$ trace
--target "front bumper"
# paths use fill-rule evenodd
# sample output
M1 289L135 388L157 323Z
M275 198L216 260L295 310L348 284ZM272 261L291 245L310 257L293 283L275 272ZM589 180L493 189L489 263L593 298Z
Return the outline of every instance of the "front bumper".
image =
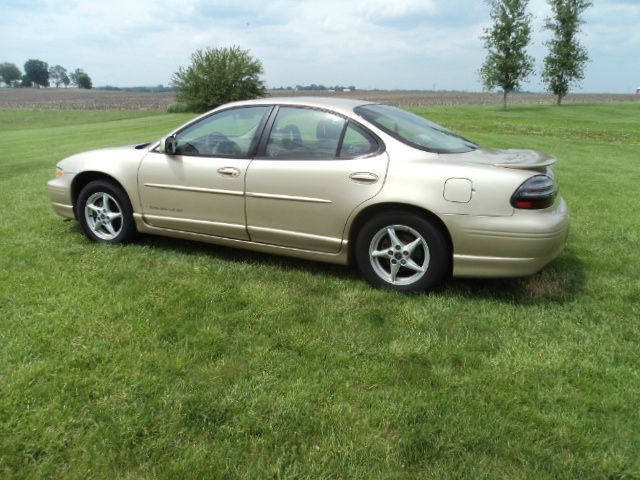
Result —
M61 177L58 177L48 182L48 191L49 197L52 203L53 210L59 215L65 218L75 219L75 216L72 203L71 186L73 175L66 174Z
M554 206L549 209L534 211L516 210L512 216L491 217L456 215L445 215L441 217L449 229L453 240L454 254L453 275L457 277L515 277L531 275L539 271L561 253L567 241L570 223L568 207L564 200L559 196Z

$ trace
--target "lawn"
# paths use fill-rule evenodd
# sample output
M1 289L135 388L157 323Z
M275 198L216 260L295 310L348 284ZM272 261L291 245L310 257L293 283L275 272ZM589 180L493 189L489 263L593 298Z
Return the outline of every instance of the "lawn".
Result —
M417 111L487 146L532 148L555 153L562 193L570 204L573 222L567 250L536 276L515 280L452 280L434 294L409 296L371 289L352 268L312 263L172 239L144 237L131 246L115 247L93 244L84 238L77 225L53 215L45 189L59 158L92 148L152 140L191 117L147 112L0 111L0 478L441 478L595 478L640 479L640 103L561 106L514 105L506 113L495 107L422 108Z

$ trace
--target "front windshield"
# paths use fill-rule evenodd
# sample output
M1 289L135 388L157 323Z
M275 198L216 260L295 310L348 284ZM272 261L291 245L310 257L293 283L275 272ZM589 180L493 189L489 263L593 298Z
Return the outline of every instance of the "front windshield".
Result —
M434 123L422 117L398 108L386 105L375 104L356 107L355 112L390 135L412 146L428 151L440 153L463 153L477 149L478 145L445 128Z

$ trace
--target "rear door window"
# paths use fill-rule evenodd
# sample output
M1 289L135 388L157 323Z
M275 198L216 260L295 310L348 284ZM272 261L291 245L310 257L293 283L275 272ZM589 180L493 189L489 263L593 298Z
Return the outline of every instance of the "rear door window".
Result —
M344 158L350 158L368 155L377 151L379 147L374 138L363 129L357 125L351 122L349 122L342 144L339 154L339 157Z
M345 120L340 116L326 112L307 108L281 107L278 112L267 142L265 156L269 158L286 159L332 159L336 157L339 143L345 126Z

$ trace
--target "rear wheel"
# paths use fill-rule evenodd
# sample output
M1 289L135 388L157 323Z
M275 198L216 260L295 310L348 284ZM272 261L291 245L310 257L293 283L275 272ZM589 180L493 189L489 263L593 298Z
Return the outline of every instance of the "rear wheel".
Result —
M132 213L132 208L126 194L118 185L106 180L96 180L87 184L80 192L76 206L76 215L86 236L94 241L114 244L125 243L134 239L137 233Z
M358 267L364 278L375 286L408 293L430 290L442 282L449 273L451 256L446 238L440 228L421 216L405 211L389 211L375 217L363 226L356 239L355 256Z

